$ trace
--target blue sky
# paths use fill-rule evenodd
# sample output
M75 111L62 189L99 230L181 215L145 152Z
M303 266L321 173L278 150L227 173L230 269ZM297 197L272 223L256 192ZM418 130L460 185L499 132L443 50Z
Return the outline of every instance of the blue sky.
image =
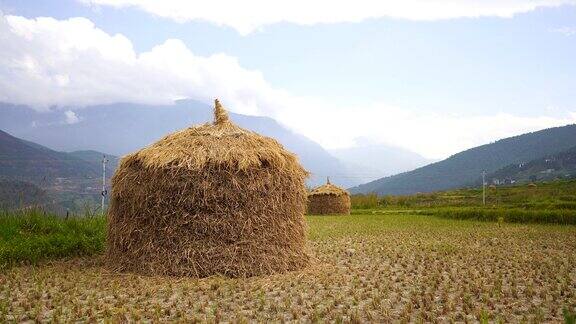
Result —
M187 7L182 9L184 18L165 13L161 7L149 8L135 0L129 5L118 6L105 0L98 4L75 1L0 1L0 8L5 16L20 16L30 20L39 17L52 17L59 21L82 16L94 24L94 28L112 37L120 33L131 45L135 55L149 52L169 39L177 40L197 58L211 58L214 54L225 56L226 64L214 63L218 66L230 66L217 76L205 66L192 69L210 80L189 91L175 84L157 99L102 91L88 99L81 98L84 92L65 92L57 87L40 88L39 92L50 92L44 101L29 102L15 95L0 95L2 100L28 104L44 109L46 105L73 106L118 100L157 103L172 97L190 97L203 100L218 96L233 110L245 113L268 115L330 148L358 145L359 138L405 147L431 158L440 158L466 148L527 131L576 122L576 4L570 1L558 6L547 5L526 9L521 1L511 1L509 7L488 8L489 14L475 13L475 9L459 8L454 16L430 19L400 10L385 8L393 16L348 18L344 12L334 17L314 16L313 9L304 22L296 15L279 16L275 22L277 11L254 19L256 26L245 27L251 18L240 19L247 13L238 12L238 19L227 17L235 23L223 24L208 9L205 17L185 17ZM60 86L81 78L73 71L55 79ZM167 49L154 57L161 61L165 57L188 59L183 56L170 56ZM155 71L154 77L175 79L173 74L162 75ZM145 92L152 84L142 89L131 89L136 93ZM181 47L173 44L166 47L176 51ZM109 51L107 44L97 51ZM226 72L233 81L226 84ZM17 73L6 68L4 74ZM322 19L336 20L323 24Z

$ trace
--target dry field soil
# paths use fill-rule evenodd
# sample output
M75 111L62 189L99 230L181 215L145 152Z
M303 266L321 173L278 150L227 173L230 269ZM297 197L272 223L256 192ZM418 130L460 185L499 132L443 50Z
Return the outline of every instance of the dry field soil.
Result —
M576 226L504 224L442 219L430 216L389 213L376 215L329 216L309 216L309 248L315 263L304 271L266 277L235 279L216 277L201 279L161 277L146 277L108 272L103 266L102 257L46 262L36 266L12 267L0 273L0 322L38 321L43 322L144 321L221 322L316 322L384 322L388 321L461 322L469 321L520 322L563 322L563 309L576 310Z

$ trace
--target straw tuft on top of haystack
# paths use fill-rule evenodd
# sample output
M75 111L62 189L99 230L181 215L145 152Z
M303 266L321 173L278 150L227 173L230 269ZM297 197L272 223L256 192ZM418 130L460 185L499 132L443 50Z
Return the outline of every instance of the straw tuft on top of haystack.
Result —
M242 171L265 165L274 168L281 168L293 173L298 176L307 176L306 172L300 165L296 156L284 149L282 145L275 140L241 128L231 122L227 113L218 100L215 100L215 107L214 111L215 119L212 124L208 123L200 126L189 127L166 136L154 144L126 157L127 162L133 160L139 160L145 167L154 169L171 168L185 169L192 171L202 170L207 166L213 166L232 168Z
M308 195L308 208L307 213L319 215L323 214L350 214L350 209L351 203L349 193L345 190L335 185L331 184L328 177L327 183L312 190Z
M327 183L316 188L311 191L309 195L333 195L337 196L348 195L350 194L345 190L331 183L329 178L327 178Z
M243 277L281 272L299 269L307 265L308 257L305 251L306 229L304 217L307 195L304 181L308 174L299 163L295 155L287 151L275 140L241 128L232 123L222 105L215 100L214 122L178 131L139 151L124 157L112 181L111 204L108 215L107 260L110 267L116 270L152 274L203 277L218 274Z

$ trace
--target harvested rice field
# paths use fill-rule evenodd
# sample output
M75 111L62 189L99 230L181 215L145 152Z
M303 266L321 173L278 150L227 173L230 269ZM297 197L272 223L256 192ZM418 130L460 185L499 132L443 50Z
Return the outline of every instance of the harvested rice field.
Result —
M576 306L576 226L505 224L444 219L431 216L388 213L375 215L330 216L308 216L309 236L308 248L314 259L313 265L305 270L279 275L241 279L214 277L200 279L165 277L152 277L113 273L103 268L104 256L47 262L34 266L22 266L5 269L0 275L0 322L37 321L41 322L100 321L266 322L273 321L313 322L317 321L346 322L425 321L563 322L565 317L563 310L574 313Z

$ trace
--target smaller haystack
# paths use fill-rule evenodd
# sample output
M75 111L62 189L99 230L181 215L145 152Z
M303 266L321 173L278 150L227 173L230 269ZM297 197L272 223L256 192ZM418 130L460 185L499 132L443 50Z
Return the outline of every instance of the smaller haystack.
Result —
M328 177L326 184L316 188L309 193L308 198L308 214L320 215L327 214L343 214L348 215L350 214L351 202L349 193L345 190L335 185L331 184Z

